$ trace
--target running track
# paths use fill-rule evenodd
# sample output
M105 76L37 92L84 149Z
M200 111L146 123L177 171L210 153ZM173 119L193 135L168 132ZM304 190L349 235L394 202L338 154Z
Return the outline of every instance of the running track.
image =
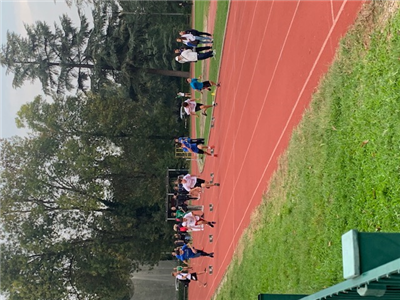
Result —
M214 110L215 126L210 133L210 144L215 145L219 158L207 158L206 165L201 177L208 180L211 172L215 172L215 182L220 182L221 186L206 191L201 200L205 206L205 218L217 221L215 229L206 228L202 233L194 233L194 245L208 252L215 251L215 259L201 258L190 260L195 271L199 271L211 264L214 270L213 275L203 275L199 278L208 282L208 288L201 288L192 282L189 291L189 300L211 299L229 264L238 241L249 222L251 213L260 203L272 174L276 170L278 158L286 148L293 129L299 122L305 109L309 104L312 93L333 59L339 40L354 21L363 1L281 1L235 1L231 2L219 80L221 84L216 97L219 106ZM214 203L214 209L211 213L208 208L209 203ZM208 239L210 233L215 240L211 244Z

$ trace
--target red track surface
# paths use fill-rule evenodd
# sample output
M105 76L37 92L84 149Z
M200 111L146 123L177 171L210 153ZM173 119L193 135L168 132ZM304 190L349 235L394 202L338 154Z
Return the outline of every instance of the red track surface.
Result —
M201 177L210 180L210 173L215 172L215 182L220 182L222 187L214 187L206 191L201 200L205 206L205 218L217 221L215 229L207 228L204 232L194 233L194 245L208 252L215 251L215 259L201 258L190 260L194 270L201 271L204 267L212 265L214 270L213 275L201 275L199 279L208 282L208 288L202 288L192 283L189 290L189 300L210 299L218 286L230 262L239 239L249 223L251 213L260 202L272 173L276 170L278 158L286 148L293 129L299 122L305 109L309 104L312 93L317 86L321 77L327 70L333 59L339 40L354 21L363 1L276 1L235 1L231 3L219 80L222 86L217 93L218 106L214 109L215 125L210 134L210 143L215 145L218 158L207 158L205 169ZM214 211L208 211L209 203L213 203ZM209 233L213 235L214 241L209 243Z

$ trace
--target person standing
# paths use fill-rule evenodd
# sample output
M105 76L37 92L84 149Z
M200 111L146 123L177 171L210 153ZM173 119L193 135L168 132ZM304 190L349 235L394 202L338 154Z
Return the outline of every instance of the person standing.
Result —
M203 47L197 47L193 48L187 47L180 47L179 49L175 49L174 52L176 54L180 54L184 51L186 50L190 50L194 52L199 52L203 51L212 50L212 47L210 46L205 46Z
M181 31L179 33L180 35L187 34L191 34L195 36L207 36L211 37L213 35L211 34L206 32L202 32L195 29L187 29L189 30Z
M180 63L192 62L196 62L200 60L204 60L214 56L215 55L215 51L208 51L203 53L193 52L194 51L187 49L189 50L183 50L181 54L175 57L175 60Z
M205 44L209 43L213 43L213 39L209 36L200 36L194 35L190 33L185 33L187 34L181 34L181 38L183 42L185 40L189 42L197 41L200 43L205 43ZM180 33L182 33L181 31Z
M177 38L176 41L179 42L180 42L187 46L191 48L194 48L198 46L199 42L200 41L196 40L191 41L187 39L179 38Z

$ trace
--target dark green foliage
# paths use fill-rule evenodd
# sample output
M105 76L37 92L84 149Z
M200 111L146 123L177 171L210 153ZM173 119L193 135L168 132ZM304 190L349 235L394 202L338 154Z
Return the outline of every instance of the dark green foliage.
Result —
M155 264L170 247L171 228L165 224L164 199L164 176L166 167L175 166L177 162L173 155L172 138L181 133L171 112L172 103L166 105L159 101L151 103L145 101L133 102L122 97L119 89L110 88L105 91L106 99L93 94L55 98L51 104L38 97L32 102L22 106L18 114L17 123L32 130L28 138L14 138L3 141L1 154L2 184L0 191L2 199L1 221L8 234L4 237L7 241L2 250L2 290L12 294L12 299L45 299L67 299L69 293L95 299L119 299L130 294L129 281L130 273L142 264Z
M26 25L27 37L7 32L7 44L3 45L0 54L1 65L7 68L7 72L14 74L13 86L17 88L21 87L24 82L39 79L46 94L64 94L72 90L102 92L105 86L116 83L121 84L125 89L125 95L135 100L146 97L150 94L161 96L160 86L164 92L167 88L176 90L180 80L175 77L187 77L188 73L173 69L177 66L173 58L173 49L177 46L174 40L179 30L186 27L187 17L180 18L163 15L156 16L147 12L167 11L175 6L167 2L157 1L155 3L146 1L121 3L130 12L137 10L138 14L132 15L120 15L120 8L115 1L96 1L92 10L94 26L90 29L86 17L80 13L80 27L75 27L69 17L65 15L60 18L61 25L55 25L53 32L49 25L43 22L37 22L33 25ZM140 7L136 7L136 2Z

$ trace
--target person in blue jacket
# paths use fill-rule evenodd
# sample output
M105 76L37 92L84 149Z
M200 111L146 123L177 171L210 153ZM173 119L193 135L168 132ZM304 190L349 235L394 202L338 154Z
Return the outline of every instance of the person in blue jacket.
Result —
M192 258L197 258L203 256L208 256L212 258L214 257L214 252L208 253L204 251L195 248L189 243L183 246L175 252L171 252L173 253L171 254L180 260L187 265L189 264L188 260Z

